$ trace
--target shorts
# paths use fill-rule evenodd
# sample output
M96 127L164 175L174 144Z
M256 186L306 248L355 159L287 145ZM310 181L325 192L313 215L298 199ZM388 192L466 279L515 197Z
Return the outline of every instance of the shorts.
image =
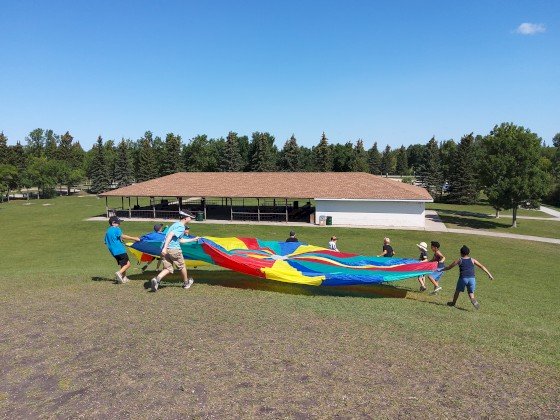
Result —
M463 278L460 277L457 282L456 291L460 292L464 292L466 286L466 288L468 293L474 293L476 286L476 282L475 277Z
M174 271L173 263L174 265L174 262L178 270L183 270L185 267L184 260L181 249L169 249L162 259L164 268L171 273L175 272Z
M443 276L444 272L445 271L437 271L433 273L432 272L431 276L434 280L439 281L439 279ZM437 269L438 267L438 269L446 267L444 262L438 262Z
M128 257L127 253L122 253L124 254L119 254L114 256L119 266L122 267L126 265L129 261L129 257Z

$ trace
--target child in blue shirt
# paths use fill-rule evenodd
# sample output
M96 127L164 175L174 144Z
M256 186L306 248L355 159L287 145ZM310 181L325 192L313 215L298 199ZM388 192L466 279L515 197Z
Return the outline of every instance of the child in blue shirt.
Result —
M106 232L104 241L110 253L115 259L120 267L120 270L115 273L116 278L115 279L118 284L127 283L129 280L126 276L126 271L131 265L124 245L122 241L123 239L128 240L137 241L141 240L137 237L134 237L123 234L120 228L121 220L115 216L109 217L109 227Z

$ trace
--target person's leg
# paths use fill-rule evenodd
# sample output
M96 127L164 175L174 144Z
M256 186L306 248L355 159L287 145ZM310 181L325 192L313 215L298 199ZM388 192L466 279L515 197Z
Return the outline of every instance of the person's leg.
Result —
M465 283L463 279L459 278L456 285L456 288L452 302L448 302L447 305L450 306L455 306L456 303L458 299L460 293L464 291L465 287Z
M476 299L474 295L476 284L475 278L470 278L472 279L468 279L467 284L466 283L469 299L470 297L471 302L476 309L480 309L480 305Z
M448 302L447 305L450 306L455 306L456 303L458 299L460 292L461 291L456 290L454 294L452 302Z
M428 277L430 281L434 286L434 290L430 293L433 294L435 294L441 290L443 289L441 288L443 287L439 286L439 282L431 275L428 275Z
M175 262L177 266L181 273L183 281L183 288L186 289L190 288L194 281L193 279L188 277L188 274L187 269L181 252L177 257Z
M151 291L154 292L158 291L159 284L164 277L174 272L173 265L173 261L168 251L162 259L164 268L156 277L152 278L150 282L151 286Z
M420 286L420 291L424 291L426 290L425 283L425 276L419 276L418 279Z

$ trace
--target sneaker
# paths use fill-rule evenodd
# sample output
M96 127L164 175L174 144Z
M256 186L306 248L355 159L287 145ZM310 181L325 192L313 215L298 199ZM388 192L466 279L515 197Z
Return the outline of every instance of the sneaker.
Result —
M123 283L128 283L130 280L126 275L123 279Z
M150 282L151 286L151 290L152 292L156 292L158 290L159 284L159 283L156 277L152 278Z
M454 307L455 307L455 303L453 302L447 302L447 306Z
M120 272L116 272L115 274L116 278L116 282L119 284L122 284L124 281L124 279L121 273Z
M188 281L183 283L183 288L185 289L189 289L192 285L194 283L194 279L193 278L189 278Z
M433 295L437 294L437 293L443 289L441 288L443 287L439 286L435 288L434 289L430 294Z
M480 309L480 305L476 299L472 299L474 300L471 300L471 302L473 305L477 310Z
M419 291L422 292L426 291L428 289L424 286L420 286L420 287Z

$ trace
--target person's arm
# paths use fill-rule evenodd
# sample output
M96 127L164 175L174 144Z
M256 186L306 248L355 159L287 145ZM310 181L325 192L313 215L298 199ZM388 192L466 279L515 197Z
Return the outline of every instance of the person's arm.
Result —
M178 241L181 243L187 243L194 242L199 240L199 238L197 235L196 237L185 239L186 238L182 238Z
M494 278L490 272L486 269L486 267L476 260L474 259L472 259L473 263L484 271L492 281Z
M129 236L124 234L121 234L121 238L123 239L130 240L137 242L140 241L140 238L138 237Z
M454 267L459 263L459 259L454 261L448 266L440 269L438 270L442 271L446 271Z
M162 246L161 254L164 255L167 253L167 248L171 240L174 235L174 233L173 231L169 231L166 236L163 247Z
M437 254L438 255L442 258L438 261L440 262L444 262L446 258L445 257L438 249Z
M386 255L387 254L387 250L385 248L382 253L382 254L376 256L378 257L382 257Z

